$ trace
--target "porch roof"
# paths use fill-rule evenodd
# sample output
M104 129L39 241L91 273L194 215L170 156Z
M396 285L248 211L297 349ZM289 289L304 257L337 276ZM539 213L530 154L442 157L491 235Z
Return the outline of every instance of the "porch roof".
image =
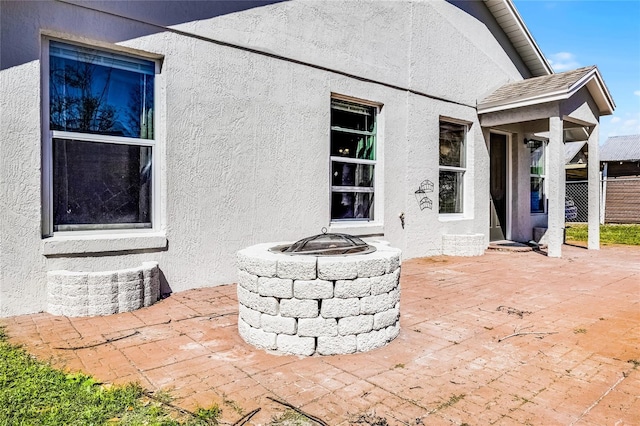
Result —
M531 106L548 102L568 99L579 90L586 86L597 105L601 116L612 114L615 107L613 100L596 66L594 65L570 71L527 79L505 84L483 100L478 105L478 113L480 114L506 110L520 107Z

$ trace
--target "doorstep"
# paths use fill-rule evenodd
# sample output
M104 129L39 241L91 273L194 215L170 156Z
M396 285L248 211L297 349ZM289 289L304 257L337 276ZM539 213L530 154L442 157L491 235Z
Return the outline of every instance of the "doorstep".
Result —
M533 251L532 247L524 243L517 242L508 240L502 240L498 241L492 241L489 243L488 250L504 251L515 252L528 252Z

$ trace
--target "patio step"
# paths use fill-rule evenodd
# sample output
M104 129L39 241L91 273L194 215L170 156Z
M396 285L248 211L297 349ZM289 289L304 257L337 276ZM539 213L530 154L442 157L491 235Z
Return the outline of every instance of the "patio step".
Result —
M524 243L506 240L499 241L491 241L488 247L488 250L504 251L515 252L528 252L533 251L532 247Z

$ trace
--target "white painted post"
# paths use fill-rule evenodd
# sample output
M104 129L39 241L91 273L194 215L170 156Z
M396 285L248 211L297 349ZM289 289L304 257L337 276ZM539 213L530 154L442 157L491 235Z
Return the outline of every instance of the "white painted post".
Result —
M602 174L602 200L600 213L601 213L600 221L601 225L605 223L606 209L606 202L608 171L608 164L609 163L605 162L604 167Z
M599 250L600 246L600 221L599 200L600 202L599 185L599 127L597 123L593 128L588 139L588 249L593 250Z
M549 118L548 171L547 175L549 183L548 186L548 257L561 257L564 239L565 217L565 172L563 126L563 121L559 116L554 116Z

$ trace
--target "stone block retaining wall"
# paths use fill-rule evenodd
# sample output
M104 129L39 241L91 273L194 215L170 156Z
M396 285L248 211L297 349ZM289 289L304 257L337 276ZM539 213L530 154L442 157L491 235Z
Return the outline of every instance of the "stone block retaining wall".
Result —
M114 271L98 272L76 272L61 270L47 272L47 291L48 299L47 312L54 315L62 315L72 317L107 315L135 310L145 306L150 306L158 300L160 295L159 269L157 262L144 262L141 267Z
M261 244L238 251L238 283L237 290L239 305L238 330L245 341L257 347L284 353L303 355L322 355L343 354L368 351L385 345L399 334L400 268L400 250L381 244L373 244L378 250L368 254L337 257L294 256L272 253L267 249L277 244Z
M484 234L446 234L442 236L442 245L443 255L456 256L479 256L483 255L487 247L485 240Z

